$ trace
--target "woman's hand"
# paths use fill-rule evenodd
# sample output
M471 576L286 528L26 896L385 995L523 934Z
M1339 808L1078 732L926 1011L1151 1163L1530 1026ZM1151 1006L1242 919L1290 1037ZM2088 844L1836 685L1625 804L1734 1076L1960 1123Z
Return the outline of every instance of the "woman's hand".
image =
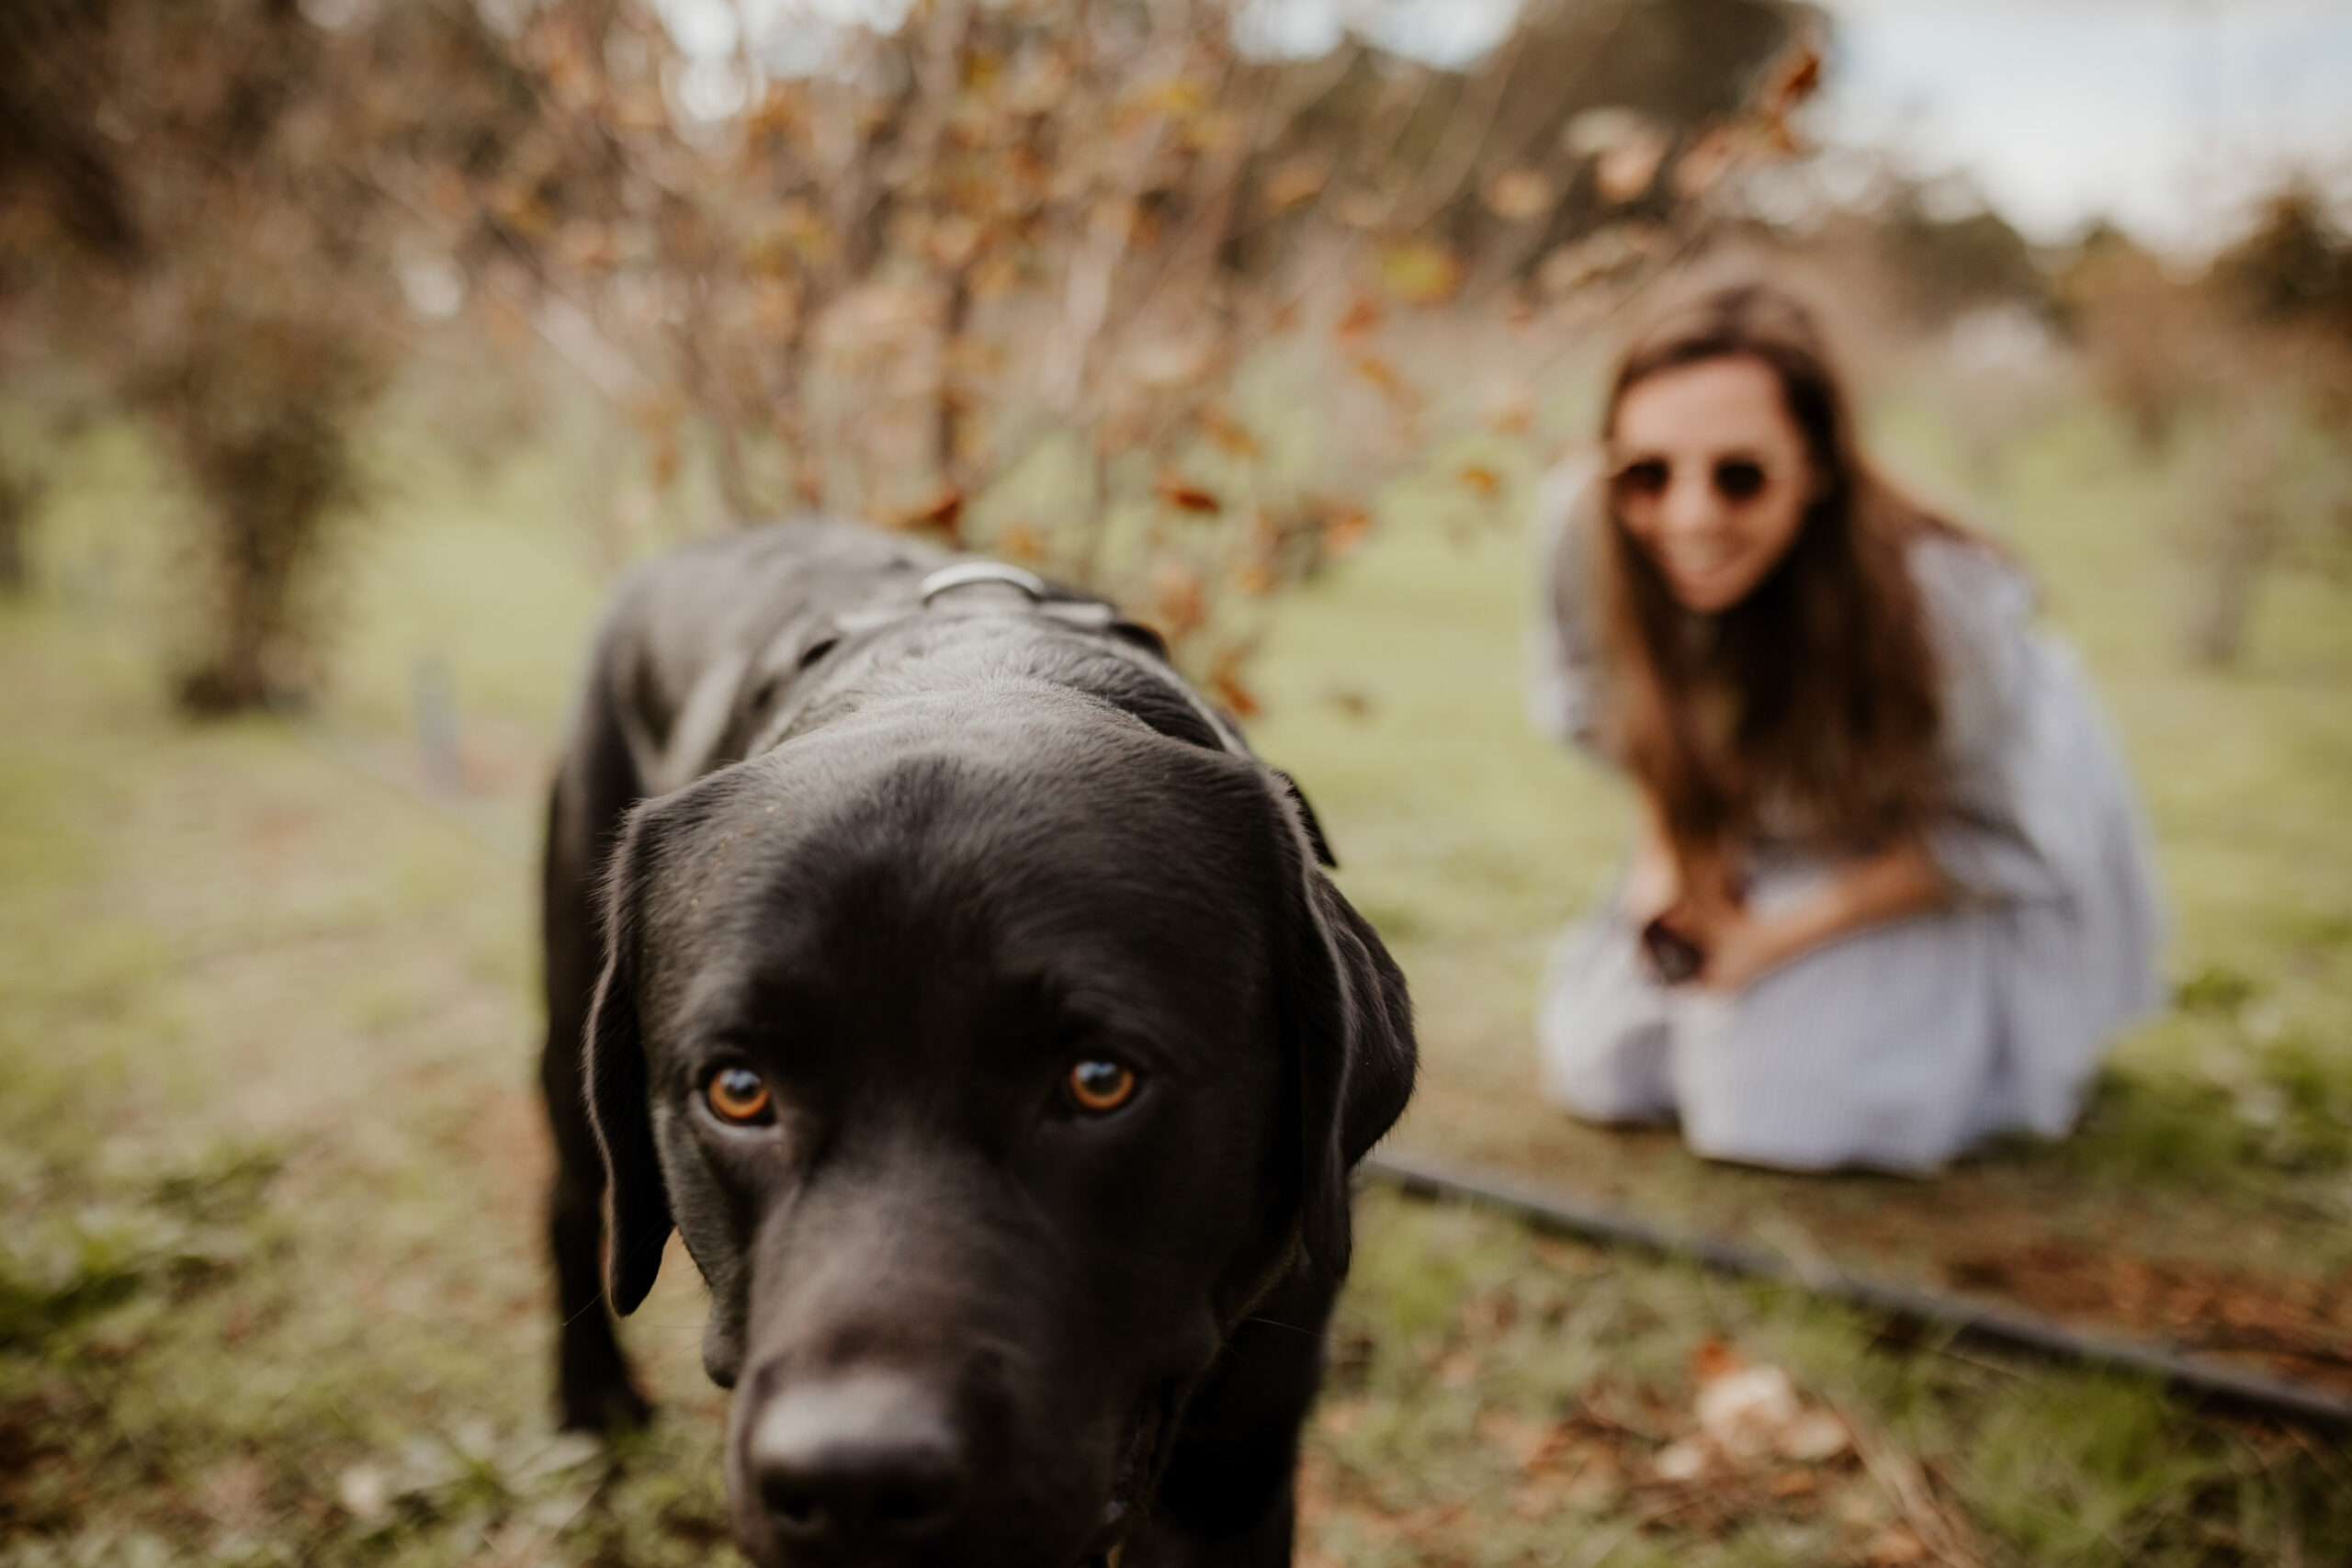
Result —
M1797 930L1785 921L1757 916L1739 905L1726 900L1680 906L1668 915L1668 927L1695 944L1702 956L1701 967L1691 980L1703 989L1736 994L1800 952Z
M1694 983L1723 994L1741 992L1766 974L1810 950L1856 931L1939 908L1950 901L1952 892L1923 844L1914 840L1865 860L1849 863L1807 897L1768 916L1758 916L1734 897L1687 898L1665 916L1668 926L1698 946L1703 959Z

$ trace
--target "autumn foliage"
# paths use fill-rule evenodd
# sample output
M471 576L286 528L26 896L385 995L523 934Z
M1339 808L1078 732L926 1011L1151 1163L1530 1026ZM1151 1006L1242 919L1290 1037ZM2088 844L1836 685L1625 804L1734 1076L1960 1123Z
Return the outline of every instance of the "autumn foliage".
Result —
M1251 56L1230 0L923 0L889 30L803 24L762 34L737 10L731 47L686 51L652 6L621 0L392 4L386 0L34 0L6 26L15 63L0 71L0 116L24 132L0 176L17 260L0 273L0 303L49 350L95 367L179 457L204 508L210 628L184 689L200 705L235 707L305 685L317 623L310 580L331 519L356 497L352 446L370 404L426 326L470 317L490 362L555 358L628 414L661 481L700 464L738 522L814 507L930 532L1116 593L1159 623L1199 674L1247 706L1241 672L1273 594L1361 539L1383 487L1428 461L1443 436L1430 376L1390 345L1390 323L1473 298L1570 299L1629 288L1684 248L1727 170L1794 146L1789 118L1818 73L1794 12L1758 0L1538 5L1481 61L1449 72L1350 40L1308 60ZM1491 500L1497 476L1474 464L1461 482Z

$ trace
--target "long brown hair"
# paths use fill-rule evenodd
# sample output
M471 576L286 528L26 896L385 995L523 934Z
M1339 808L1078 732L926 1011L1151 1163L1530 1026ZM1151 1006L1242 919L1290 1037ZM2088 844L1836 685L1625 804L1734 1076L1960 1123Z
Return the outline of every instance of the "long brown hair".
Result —
M1784 818L1806 836L1839 852L1865 852L1922 829L1939 806L1937 672L1905 547L1925 532L1959 534L1883 481L1862 459L1849 400L1813 317L1799 302L1770 286L1751 283L1709 291L1667 312L1636 338L1617 366L1602 432L1613 439L1618 409L1634 385L1667 370L1724 358L1754 358L1776 373L1788 413L1804 436L1818 488L1789 550L1746 599L1711 617L1686 611L1604 495L1605 525L1589 531L1605 693L1604 739L1657 806L1668 844L1686 871L1718 863L1741 840Z

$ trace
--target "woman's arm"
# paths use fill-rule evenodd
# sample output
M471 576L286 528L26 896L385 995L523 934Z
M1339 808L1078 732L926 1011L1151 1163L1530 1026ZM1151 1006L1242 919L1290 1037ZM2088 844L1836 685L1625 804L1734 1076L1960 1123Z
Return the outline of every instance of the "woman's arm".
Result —
M1882 853L1841 866L1824 886L1790 907L1761 916L1729 902L1704 907L1687 904L1676 911L1671 923L1698 944L1704 955L1697 983L1710 989L1738 992L1766 973L1815 948L1858 931L1942 907L1951 900L1952 888L1923 841L1912 840Z
M1638 802L1631 862L1619 898L1620 915L1637 931L1679 904L1683 898L1682 876L1659 825L1657 811L1645 794Z

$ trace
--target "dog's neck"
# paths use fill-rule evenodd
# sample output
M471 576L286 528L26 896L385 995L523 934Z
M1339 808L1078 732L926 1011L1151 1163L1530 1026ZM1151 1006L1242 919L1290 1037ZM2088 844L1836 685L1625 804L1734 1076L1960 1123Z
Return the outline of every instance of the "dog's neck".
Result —
M886 581L867 603L839 609L817 626L790 628L727 673L705 677L714 689L703 712L701 682L682 712L669 749L684 752L676 772L764 752L853 711L875 688L906 682L936 688L939 662L967 668L975 644L989 644L1037 678L1106 702L1159 730L1215 750L1247 750L1234 725L1183 682L1156 631L1123 617L1112 603L1055 588L1021 569L992 561L960 561L915 581Z

